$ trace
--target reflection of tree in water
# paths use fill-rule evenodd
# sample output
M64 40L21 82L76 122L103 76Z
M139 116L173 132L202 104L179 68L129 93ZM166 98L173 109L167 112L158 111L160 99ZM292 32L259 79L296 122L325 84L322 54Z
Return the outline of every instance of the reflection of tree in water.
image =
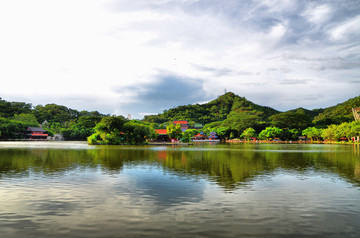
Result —
M360 184L360 152L359 145L355 145L343 151L326 151L316 152L255 150L240 150L223 148L219 150L201 149L194 148L190 150L186 150L163 148L156 150L151 147L142 147L106 146L88 150L56 149L0 149L0 177L4 174L15 176L29 176L29 172L60 175L69 170L95 169L100 167L105 173L117 174L125 167L130 169L143 164L162 165L163 169L173 171L179 176L194 176L194 178L205 177L227 189L233 189L249 182L254 176L271 174L279 169L291 171L301 174L313 170L325 173L334 173L353 183Z
M360 173L359 175L360 162L359 157L351 153L317 152L306 153L298 152L257 152L256 150L246 151L235 151L229 150L213 151L200 150L202 151L189 151L167 150L167 160L162 159L164 151L158 152L159 161L167 168L177 172L195 175L207 175L211 179L226 189L233 189L240 186L245 185L254 177L260 175L267 175L273 173L279 169L290 171L295 171L299 174L305 174L312 170L318 171L322 173L335 173L353 183L360 183Z
M25 171L28 173L30 170L35 173L53 174L54 173L58 174L71 169L80 168L85 165L88 167L92 167L94 166L86 150L70 150L48 149L6 149L0 150L0 174L11 174L18 176Z

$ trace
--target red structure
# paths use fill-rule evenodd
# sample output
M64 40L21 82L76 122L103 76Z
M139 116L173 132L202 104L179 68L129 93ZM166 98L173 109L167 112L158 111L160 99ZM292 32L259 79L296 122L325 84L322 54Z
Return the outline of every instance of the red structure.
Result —
M207 137L203 134L198 133L198 134L193 137L193 140L205 140L206 138Z
M156 133L160 135L166 135L167 133L167 129L155 129Z
M40 127L28 127L25 135L25 139L43 139L43 140L47 139L48 136L47 131Z
M162 142L166 142L170 141L170 139L167 133L167 129L155 129L155 130L158 135L158 137L156 141Z
M183 132L187 130L188 128L188 122L186 121L174 121L174 125L180 124L181 128Z

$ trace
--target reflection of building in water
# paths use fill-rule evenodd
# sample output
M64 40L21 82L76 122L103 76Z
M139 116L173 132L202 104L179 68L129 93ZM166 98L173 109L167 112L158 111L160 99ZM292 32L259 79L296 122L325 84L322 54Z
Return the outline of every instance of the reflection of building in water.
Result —
M354 144L353 147L353 152L355 156L353 157L358 158L355 160L354 171L354 176L356 180L360 181L360 144Z
M360 181L360 164L356 164L354 170L354 176L356 180Z

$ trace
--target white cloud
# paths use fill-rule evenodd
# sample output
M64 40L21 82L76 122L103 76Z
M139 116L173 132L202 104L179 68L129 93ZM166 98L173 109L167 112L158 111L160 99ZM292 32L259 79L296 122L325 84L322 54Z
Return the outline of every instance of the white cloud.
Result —
M344 22L342 22L332 29L331 29L329 33L330 35L330 39L336 41L344 41L348 40L352 37L356 38L358 41L360 38L360 14L356 17L348 20Z
M358 92L344 84L335 84L335 77L347 77L353 81L359 71L359 47L355 47L359 37L360 16L353 16L344 11L347 18L340 17L343 5L329 2L319 5L294 0L262 1L255 0L244 3L237 1L181 1L78 0L32 0L0 1L0 75L1 81L0 94L4 99L29 98L34 104L55 102L72 108L98 110L102 112L134 115L150 111L161 112L163 105L144 106L141 95L146 87L156 89L155 85L162 80L162 72L179 76L187 82L196 79L196 87L202 90L203 98L196 101L206 101L215 97L227 90L252 99L255 103L287 109L301 105L303 92L312 95L318 95L327 90L328 95L335 95L336 91L357 97ZM305 84L291 84L291 80L312 79ZM136 111L131 111L128 105L136 105ZM325 98L317 97L314 106ZM189 102L180 98L177 105ZM339 17L334 20L334 8ZM332 81L332 85L322 83Z
M321 24L326 21L329 17L331 12L332 12L331 8L327 5L324 5L314 6L314 4L310 4L308 8L303 15L305 17L311 22L317 25L320 24Z

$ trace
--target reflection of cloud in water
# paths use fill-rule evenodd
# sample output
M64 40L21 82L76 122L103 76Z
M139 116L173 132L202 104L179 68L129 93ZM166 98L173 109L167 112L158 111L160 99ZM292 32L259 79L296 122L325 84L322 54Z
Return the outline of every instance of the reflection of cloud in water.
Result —
M68 216L70 215L72 211L80 209L81 207L77 206L79 205L73 202L61 201L43 200L39 200L41 201L31 201L32 205L31 209L37 211L41 212L37 215L42 215L47 216L45 215L62 216Z
M173 174L167 173L160 169L150 168L144 167L139 168L133 168L129 171L125 172L130 181L131 191L136 191L145 197L150 198L158 205L167 206L177 205L182 203L197 202L201 201L203 198L203 183L200 181L195 181L188 178L183 178Z

